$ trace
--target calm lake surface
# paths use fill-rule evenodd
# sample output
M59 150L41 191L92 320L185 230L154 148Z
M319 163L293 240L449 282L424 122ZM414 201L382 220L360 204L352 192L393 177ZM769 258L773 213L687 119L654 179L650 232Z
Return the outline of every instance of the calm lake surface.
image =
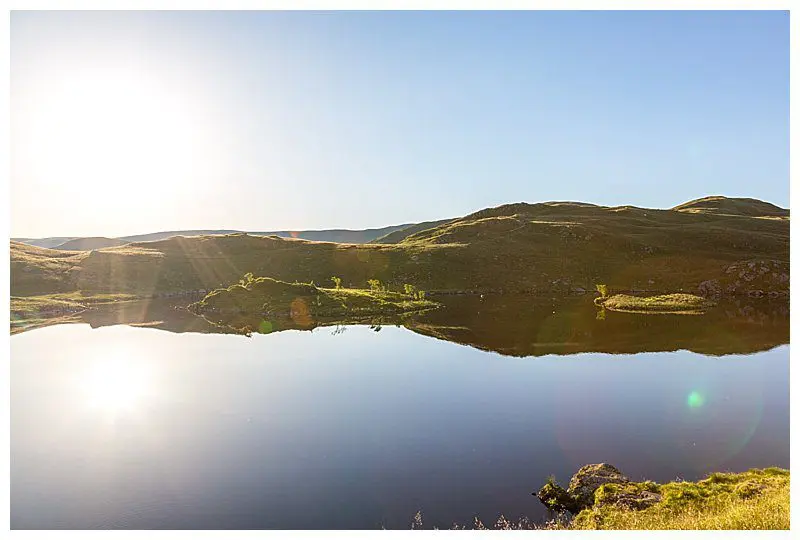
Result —
M311 331L292 329L247 337L215 328L187 313L145 305L84 314L72 323L26 331L11 337L11 528L342 529L407 528L419 509L427 526L449 527L454 521L469 525L475 515L491 523L500 515L545 520L547 512L533 495L551 473L563 484L582 464L611 462L633 479L696 479L711 471L789 465L789 351L788 308L730 304L702 317L599 314L589 300L530 302L528 298L452 299L447 308L391 324L320 326ZM116 323L149 323L149 328Z

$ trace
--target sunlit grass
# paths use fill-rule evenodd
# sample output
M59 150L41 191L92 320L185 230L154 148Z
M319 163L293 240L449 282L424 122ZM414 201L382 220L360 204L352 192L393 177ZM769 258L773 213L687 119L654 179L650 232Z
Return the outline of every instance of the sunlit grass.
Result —
M665 313L699 313L715 304L706 299L695 295L679 293L646 297L640 297L623 294L616 295L605 298L601 297L596 300L597 304L614 311Z
M674 482L656 486L657 491L663 497L661 502L645 510L632 510L612 505L599 504L606 494L605 485L595 492L595 506L580 513L572 523L571 528L630 529L788 529L790 522L790 478L789 471L776 468L754 469L744 473L715 473L697 482ZM649 490L655 484L649 482Z

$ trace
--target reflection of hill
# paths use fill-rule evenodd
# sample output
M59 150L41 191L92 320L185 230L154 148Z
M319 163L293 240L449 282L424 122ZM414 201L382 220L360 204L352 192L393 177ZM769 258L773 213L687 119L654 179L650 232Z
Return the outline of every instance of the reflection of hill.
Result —
M723 303L703 315L644 315L606 312L603 319L586 296L558 299L546 299L507 295L497 296L453 298L445 308L427 313L406 327L418 333L511 356L537 356L549 354L572 354L588 352L622 353L670 351L684 349L699 353L714 355L752 353L789 343L789 318L786 303L749 302L744 301Z
M643 315L606 312L604 319L598 319L598 312L587 296L554 299L515 295L487 295L482 299L478 296L437 298L445 307L420 314L373 317L353 317L341 319L295 320L288 318L265 319L249 316L230 316L227 320L213 322L182 309L176 309L173 302L165 300L139 301L87 311L50 322L55 325L61 322L89 323L93 328L119 324L143 326L172 332L225 333L269 333L287 330L310 330L322 326L338 326L350 324L372 324L377 330L382 325L401 325L417 333L509 356L565 355L590 352L627 354L685 349L702 354L715 355L754 353L789 343L789 312L785 303L746 301L722 303L704 315Z

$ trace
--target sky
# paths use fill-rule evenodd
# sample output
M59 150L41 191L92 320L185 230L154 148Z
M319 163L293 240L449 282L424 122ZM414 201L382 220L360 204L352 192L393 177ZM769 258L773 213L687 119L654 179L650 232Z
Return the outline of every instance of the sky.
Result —
M665 209L707 195L752 197L789 207L789 14L782 12L15 12L11 16L11 236L117 236L185 229L287 230L376 227L459 216L504 203L564 200Z

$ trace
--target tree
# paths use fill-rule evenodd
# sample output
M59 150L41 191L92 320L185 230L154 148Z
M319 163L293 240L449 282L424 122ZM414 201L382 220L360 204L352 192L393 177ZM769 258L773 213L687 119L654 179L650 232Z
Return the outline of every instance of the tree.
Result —
M335 290L336 288L337 290L341 288L341 282L342 282L341 278L334 276L330 279L334 282L335 286Z
M368 283L370 290L377 291L379 291L381 287L380 281L377 279L371 279L367 281L369 282Z
M596 284L596 288L597 292L601 295L600 297L602 298L606 298L608 294L608 290L607 285L603 284Z

